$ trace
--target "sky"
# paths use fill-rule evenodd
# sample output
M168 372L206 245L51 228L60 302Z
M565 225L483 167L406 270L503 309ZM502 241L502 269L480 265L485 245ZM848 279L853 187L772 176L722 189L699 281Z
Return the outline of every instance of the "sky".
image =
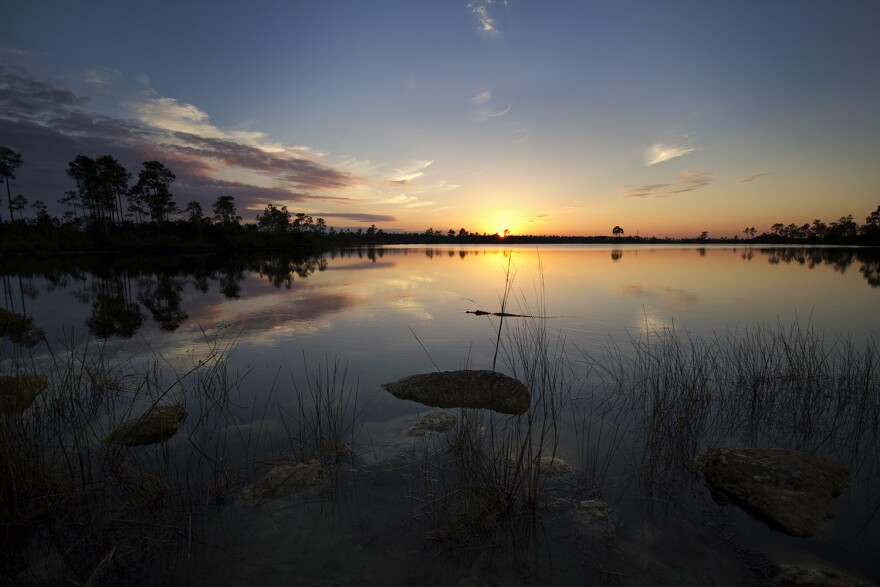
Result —
M171 188L178 206L197 200L207 211L220 195L233 195L240 215L250 222L270 203L325 219L329 226L413 231L438 230L545 235L608 235L619 225L630 236L735 236L751 225L763 233L774 223L829 222L851 213L860 224L880 203L880 3L873 0L598 0L556 1L496 0L231 2L5 1L0 46L0 143L23 155L11 193L46 202L57 216L66 209L56 201L75 186L65 168L78 155L113 155L136 176L144 160L161 160L177 177Z

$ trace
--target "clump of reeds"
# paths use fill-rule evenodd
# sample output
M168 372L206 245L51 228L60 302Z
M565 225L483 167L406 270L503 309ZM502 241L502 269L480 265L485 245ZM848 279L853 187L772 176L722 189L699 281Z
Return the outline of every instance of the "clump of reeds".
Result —
M358 384L348 384L347 367L340 365L338 359L331 364L326 357L323 364L319 363L313 376L304 360L305 388L298 387L295 378L291 377L296 401L296 409L294 413L286 412L293 426L286 426L290 450L296 460L303 461L316 460L325 465L335 465L352 459L353 453L355 426L358 413Z
M461 409L458 420L459 425L447 434L448 444L445 449L421 459L422 473L419 477L421 485L413 491L413 516L427 515L430 520L432 538L454 545L472 545L492 540L501 532L510 530L524 514L532 514L539 507L547 479L546 467L557 454L562 416L570 397L569 390L572 379L565 356L565 339L551 340L546 329L542 288L537 311L520 310L527 318L517 318L513 326L504 317L512 297L513 272L509 262L505 275L505 289L501 299L501 319L497 325L493 369L501 365L508 374L522 381L531 392L531 405L523 415L506 416L483 410Z
M864 449L875 446L880 420L880 360L875 337L858 347L845 335L827 340L809 324L790 326L758 327L752 330L732 331L701 338L679 333L674 327L648 331L630 340L629 350L610 344L601 357L587 357L587 361L601 381L603 392L622 408L617 420L632 436L635 471L651 488L685 475L697 452L711 445L776 446L833 456L857 470L863 466L877 467L876 451Z
M189 365L168 375L169 364L160 357L143 367L110 354L106 345L88 340L69 342L51 354L52 364L44 369L26 357L14 357L12 369L21 372L44 372L50 385L28 410L0 416L0 573L13 577L33 561L32 553L55 553L62 561L65 580L90 583L162 582L163 573L180 552L173 546L183 544L184 553L193 547L192 517L206 513L219 476L233 477L226 455L228 438L224 431L234 420L227 404L241 379L228 373L225 360L234 347L234 338L206 338L206 347ZM171 398L188 406L191 418L173 441L142 447L125 447L106 441L115 425L151 405Z

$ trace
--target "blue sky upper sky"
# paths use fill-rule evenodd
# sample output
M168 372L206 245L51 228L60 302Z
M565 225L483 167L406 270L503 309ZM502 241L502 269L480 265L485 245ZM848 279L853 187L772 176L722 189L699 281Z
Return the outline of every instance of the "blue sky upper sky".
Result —
M773 222L831 221L851 212L860 223L880 202L880 2L870 0L602 1L542 2L521 0L222 2L73 2L68 1L8 2L3 9L4 33L0 45L0 142L23 154L13 191L52 204L73 186L64 169L76 155L114 154L135 175L145 159L160 159L178 176L172 190L179 205L195 199L208 208L218 195L233 194L243 217L251 219L269 202L326 218L329 225L421 230L426 228L540 234L609 234L614 225L645 236L735 235L748 225L766 231Z

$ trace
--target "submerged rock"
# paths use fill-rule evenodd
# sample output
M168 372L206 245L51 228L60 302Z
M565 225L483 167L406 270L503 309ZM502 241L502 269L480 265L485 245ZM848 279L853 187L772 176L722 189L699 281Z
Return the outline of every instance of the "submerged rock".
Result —
M454 427L457 421L454 414L447 412L432 412L420 418L418 422L407 430L407 436L415 437L419 437L446 432Z
M800 452L780 449L744 449L715 448L704 451L697 459L696 464L719 503L734 503L772 528L797 537L809 537L819 531L825 522L835 516L835 510L831 500L850 485L850 473L844 466L833 460Z
M12 376L0 376L0 413L19 413L30 407L37 396L45 390L48 385L48 380L46 376L33 374L23 374Z
M568 475L574 473L574 468L559 457L551 456L544 456L539 459L536 465L540 473L552 477L559 477Z
M128 446L146 445L166 441L175 434L187 415L184 405L175 404L171 405L155 405L142 415L134 420L123 423L113 431L107 439L108 442Z
M444 408L460 407L489 409L500 413L518 415L523 413L528 409L530 401L529 392L525 385L518 380L494 371L480 370L463 370L459 371L434 372L412 375L393 382L382 384L382 388L401 399L416 401L425 405Z
M277 465L273 467L265 475L243 490L244 497L252 499L265 498L278 498L295 494L314 486L321 485L326 474L326 469L317 461L313 460L306 463L299 463L292 465Z
M785 587L871 587L873 584L865 580L828 567L816 565L782 565L776 583Z

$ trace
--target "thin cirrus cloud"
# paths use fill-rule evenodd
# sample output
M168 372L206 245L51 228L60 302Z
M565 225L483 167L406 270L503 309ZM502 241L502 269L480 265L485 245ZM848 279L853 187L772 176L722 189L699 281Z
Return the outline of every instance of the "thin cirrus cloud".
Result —
M659 198L672 196L697 190L707 186L717 177L715 174L701 171L684 171L679 174L674 182L651 184L640 186L626 186L623 193L624 197L636 197L640 198L649 197Z
M430 160L420 160L413 162L404 169L398 169L392 170L389 177L382 181L382 185L386 187L409 189L415 187L414 181L425 176L425 170L434 163Z
M327 218L335 218L351 220L362 222L394 222L398 220L397 216L385 214L375 214L351 212L320 212L314 214L317 216Z
M696 150L693 148L688 148L661 143L654 143L646 152L644 158L647 165L653 165L683 156Z
M0 134L6 144L22 153L26 163L20 171L22 180L35 193L62 193L71 187L64 170L77 154L111 154L129 169L136 169L146 159L162 160L176 174L175 195L180 202L200 198L205 205L216 198L219 190L234 196L240 208L259 208L268 201L283 202L319 199L343 203L347 200L337 192L365 184L366 179L342 166L328 164L321 154L300 146L289 146L268 140L264 133L252 131L228 131L215 127L206 113L195 106L157 95L148 88L136 96L119 102L125 114L105 114L95 110L89 98L31 77L25 70L0 66ZM92 88L103 93L113 91L114 72L110 70L88 70L84 79ZM240 170L245 180L234 178L235 170Z
M763 177L767 175L767 173L766 172L762 172L745 178L739 181L738 183L748 183L756 181Z
M512 106L509 104L504 108L499 108L494 105L491 91L487 89L481 89L476 92L470 101L474 105L473 115L479 121L484 122L494 118L499 118L507 114L511 111Z

